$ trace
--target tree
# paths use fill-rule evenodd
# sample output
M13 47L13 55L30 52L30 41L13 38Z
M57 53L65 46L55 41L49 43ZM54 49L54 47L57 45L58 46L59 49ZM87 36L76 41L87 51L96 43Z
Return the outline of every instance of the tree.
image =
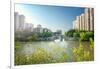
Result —
M74 33L78 31L76 30L70 29L72 30L70 30L67 32L65 32L65 36L72 37L73 37Z
M25 40L32 41L37 41L38 40L38 36L34 34L30 35L32 36L27 37L27 39Z
M43 32L42 35L44 37L51 37L52 35L52 33L50 32Z

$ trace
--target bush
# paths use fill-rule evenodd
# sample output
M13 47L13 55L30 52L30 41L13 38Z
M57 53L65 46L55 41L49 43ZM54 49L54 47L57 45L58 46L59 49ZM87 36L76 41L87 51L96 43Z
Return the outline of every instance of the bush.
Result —
M73 37L73 34L78 31L71 29L73 30L69 30L68 32L65 32L65 36L72 37Z
M15 54L15 65L23 65L27 64L27 57L25 55L21 55Z
M94 41L94 33L92 32L86 32L86 37L89 41L90 39L91 37Z
M19 65L32 64L39 64L48 63L52 63L63 62L67 61L68 56L66 56L68 55L64 52L61 53L63 54L58 57L53 57L59 52L57 51L62 51L62 49L60 48L56 48L52 46L51 48L54 49L52 50L56 52L50 52L52 51L48 52L43 48L37 48L34 52L33 54L29 55L28 56L15 53L15 65Z
M74 60L75 61L90 61L94 60L94 56L93 52L94 48L93 49L94 45L92 39L90 42L90 46L88 50L85 50L82 44L81 45L81 41L79 47L77 48L73 48ZM92 42L91 43L91 41L92 41ZM90 50L92 51L89 51Z
M80 35L80 40L83 41L89 39L87 38L86 37L86 33L85 32L81 32Z
M27 37L27 39L25 40L30 41L37 41L38 40L38 36L34 34L32 34L32 36Z
M73 37L80 37L80 36L79 32L74 32L73 35Z
M89 41L90 39L90 38L94 40L94 33L92 32L82 32L81 31L80 36L81 41Z
M74 30L70 30L67 32L65 32L65 36L70 37L78 38L76 37L80 38L81 41L89 41L89 40L91 37L94 41L94 32L82 31Z

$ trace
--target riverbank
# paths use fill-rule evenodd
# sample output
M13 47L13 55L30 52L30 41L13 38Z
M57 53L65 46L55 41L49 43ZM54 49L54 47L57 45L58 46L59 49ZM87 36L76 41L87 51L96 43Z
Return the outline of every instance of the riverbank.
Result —
M71 62L86 61L93 61L94 59L94 54L93 52L94 48L94 44L92 39L90 42L84 41L85 42L81 41L82 42L76 41L58 41L60 42L49 41L33 42L15 42L15 65L21 65L36 64L40 64L44 63L42 64L49 63L56 63Z

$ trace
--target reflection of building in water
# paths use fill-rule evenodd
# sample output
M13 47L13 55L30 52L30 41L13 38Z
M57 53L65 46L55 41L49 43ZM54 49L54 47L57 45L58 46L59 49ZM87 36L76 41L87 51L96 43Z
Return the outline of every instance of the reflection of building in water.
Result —
M73 29L81 30L90 31L94 31L94 9L92 8L86 8L84 12L85 13L83 13L79 16L76 17L76 20L73 21Z

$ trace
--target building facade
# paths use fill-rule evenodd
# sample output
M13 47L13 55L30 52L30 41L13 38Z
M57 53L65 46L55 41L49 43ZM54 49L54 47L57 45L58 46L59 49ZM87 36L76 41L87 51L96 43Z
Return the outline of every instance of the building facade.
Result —
M19 29L20 31L24 30L25 16L23 15L19 15Z
M34 25L31 23L26 23L25 20L25 16L23 15L19 15L18 11L17 13L16 11L14 14L14 24L15 32L18 31L24 31L29 32L33 32Z
M85 13L83 13L79 16L76 17L76 20L73 21L73 29L76 29L82 31L94 31L94 9L92 8L86 8L84 12Z
M16 11L14 14L14 28L16 32L19 28L19 15Z
M24 31L29 32L33 32L34 26L33 24L29 23L25 23L24 26Z

